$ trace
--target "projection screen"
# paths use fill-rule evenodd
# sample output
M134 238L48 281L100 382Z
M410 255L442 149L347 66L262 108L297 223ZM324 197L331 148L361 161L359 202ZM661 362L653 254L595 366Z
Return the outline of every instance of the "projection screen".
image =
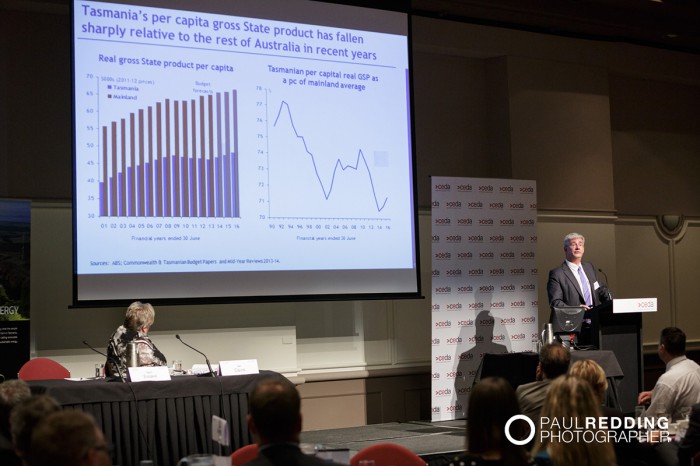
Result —
M192 1L72 2L74 126L74 305L91 305L143 299L177 303L191 299L221 301L387 298L416 297L420 292L418 264L410 80L409 17L404 13L309 1Z

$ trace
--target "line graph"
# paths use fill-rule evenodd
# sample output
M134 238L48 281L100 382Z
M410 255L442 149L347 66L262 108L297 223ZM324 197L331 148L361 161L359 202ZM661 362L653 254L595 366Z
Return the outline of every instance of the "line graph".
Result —
M278 107L271 127L277 144L273 144L269 165L271 189L270 203L282 208L275 211L294 212L299 216L346 217L356 217L369 218L383 212L389 202L389 196L377 194L382 191L377 186L368 158L362 148L358 148L353 160L344 162L341 156L323 157L322 150L314 150L309 147L318 136L307 137L307 132L299 129L291 106L286 100L282 100ZM282 198L281 185L286 187L286 196ZM325 203L319 203L317 199L322 199Z

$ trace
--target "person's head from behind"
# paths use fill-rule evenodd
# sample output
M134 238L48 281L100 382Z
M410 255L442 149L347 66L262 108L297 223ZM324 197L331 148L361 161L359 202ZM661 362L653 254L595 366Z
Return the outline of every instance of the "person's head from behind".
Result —
M56 400L50 396L46 395L35 395L24 400L12 410L10 421L13 445L18 456L27 464L28 455L30 451L31 443L31 437L36 425L50 414L61 410L60 406Z
M13 408L23 401L31 396L31 392L27 383L19 379L14 379L0 383L0 434L9 440L11 438L10 425L10 414Z
M35 427L31 440L31 450L29 454L29 465L34 466L106 466L111 464L109 452L104 436L91 416L79 410L65 410L51 413Z
M298 443L301 430L300 396L294 384L284 377L271 377L262 380L252 391L249 401L249 413L248 420L249 428L261 445L273 443L290 442Z
M509 419L516 415L521 414L515 391L506 379L498 377L488 377L483 379L472 389L469 400L467 418L467 448L470 453L479 455L499 453L505 464L519 464L519 460L525 460L525 450L512 444L505 435L505 426ZM523 438L527 433L522 422L516 422L508 429L512 437L518 439Z
M667 362L676 357L685 355L686 349L686 335L680 328L674 327L666 327L661 331L659 345L659 354L662 360Z
M554 379L567 373L570 364L571 358L570 352L559 343L551 343L543 346L539 354L538 375L538 379Z
M143 303L139 301L136 301L127 308L124 325L127 329L137 332L147 333L154 322L155 318L155 311L152 305L148 303Z
M577 437L570 441L566 433L568 425L586 425L586 420L592 418L598 419L602 416L599 402L589 382L579 377L571 375L560 376L552 382L547 392L541 412L542 419L548 419L547 423L542 425L542 430L533 448L533 452L547 450L554 464L568 465L573 466L580 465L615 464L615 454L611 442L587 442L583 436ZM597 436L597 431L591 427L593 437Z
M590 359L585 359L574 362L571 366L568 373L569 375L578 377L586 381L590 384L600 405L604 402L608 386L606 375L602 367L597 363Z

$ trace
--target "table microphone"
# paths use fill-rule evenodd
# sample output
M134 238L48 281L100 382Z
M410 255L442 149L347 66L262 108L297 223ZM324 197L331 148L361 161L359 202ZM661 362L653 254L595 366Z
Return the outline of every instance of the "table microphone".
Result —
M110 362L114 363L117 370L118 375L119 379L121 382L125 382L125 381L121 373L120 365L119 364L117 360L113 358L110 358L109 356L93 347L84 340L81 342L90 349L95 352L105 357L108 362Z
M179 334L176 334L175 337L182 343L186 346L192 349L203 356L204 356L211 377L216 377L216 375L212 369L210 362L205 354L188 344L184 342L181 338Z

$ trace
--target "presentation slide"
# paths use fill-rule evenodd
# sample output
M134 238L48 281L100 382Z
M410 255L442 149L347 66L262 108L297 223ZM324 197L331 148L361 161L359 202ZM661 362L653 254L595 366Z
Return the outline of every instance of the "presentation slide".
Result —
M406 14L307 1L204 1L143 3L73 2L74 112L75 303L139 299L304 297L419 293L411 122L408 20Z

